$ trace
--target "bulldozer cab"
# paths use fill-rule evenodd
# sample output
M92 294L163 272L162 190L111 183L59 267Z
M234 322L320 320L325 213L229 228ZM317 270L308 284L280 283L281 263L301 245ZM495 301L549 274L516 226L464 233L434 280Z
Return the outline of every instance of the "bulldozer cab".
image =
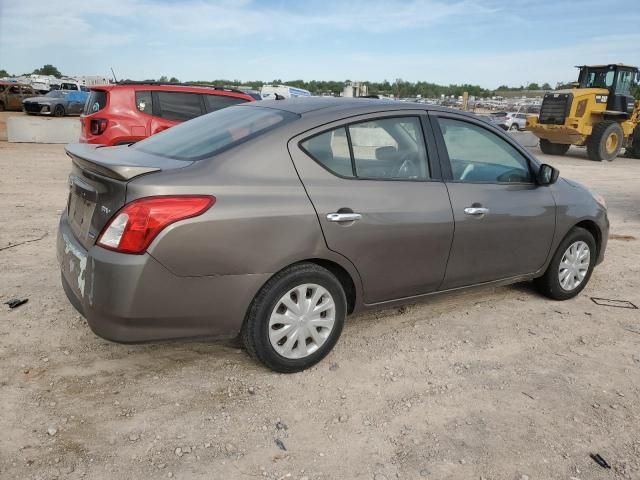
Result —
M637 84L640 77L638 67L619 64L608 64L610 65L577 66L580 70L578 81L578 88L600 88L608 90L609 94L604 98L596 98L596 101L600 101L607 104L607 113L610 115L618 115L628 118L633 113L634 107L634 99L632 93L632 87Z

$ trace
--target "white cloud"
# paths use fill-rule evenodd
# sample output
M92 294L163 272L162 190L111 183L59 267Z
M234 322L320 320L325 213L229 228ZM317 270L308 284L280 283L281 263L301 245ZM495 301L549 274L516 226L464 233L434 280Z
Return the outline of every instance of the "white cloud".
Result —
M582 30L595 31L582 24L577 26L581 35L566 35L563 43L545 42L555 46L545 48L544 30L535 36L520 36L519 28L537 29L546 17L558 29L571 21L545 15L549 9L567 9L567 5L525 0L514 0L507 5L501 0L413 0L392 2L383 0L314 0L302 2L277 2L272 6L253 0L188 0L177 2L150 0L112 0L108 3L85 0L48 1L22 0L15 2L0 0L0 67L17 72L27 71L46 63L53 63L66 72L102 73L113 65L121 77L150 78L165 74L187 79L233 78L270 80L275 78L392 80L398 78L445 83L478 83L491 88L503 83L515 85L530 81L551 83L575 78L574 64L610 62L640 63L638 48L639 33L589 36ZM496 29L505 32L504 41L494 41ZM639 18L637 9L628 13L629 20ZM407 31L416 39L414 44L407 41ZM597 21L595 13L587 19L592 24ZM507 33L515 35L517 42L510 42Z

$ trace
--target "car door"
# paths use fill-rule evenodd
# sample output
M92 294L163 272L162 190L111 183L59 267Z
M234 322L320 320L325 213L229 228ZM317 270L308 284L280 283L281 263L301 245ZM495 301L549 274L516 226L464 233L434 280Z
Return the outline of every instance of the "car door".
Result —
M525 152L512 140L483 123L464 116L446 113L437 113L430 116L432 122L455 220L455 233L442 290L524 275L538 271L543 266L549 253L555 228L556 208L554 199L548 187L535 184L535 170Z
M328 248L344 256L354 264L361 277L365 303L372 304L436 291L443 279L453 232L453 218L446 187L441 181L435 148L430 132L426 128L424 112L403 111L355 118L332 123L300 135L289 142L289 149L296 168L316 211Z
M21 91L19 85L13 85L8 88L7 97L7 104L9 110L22 110L22 96Z

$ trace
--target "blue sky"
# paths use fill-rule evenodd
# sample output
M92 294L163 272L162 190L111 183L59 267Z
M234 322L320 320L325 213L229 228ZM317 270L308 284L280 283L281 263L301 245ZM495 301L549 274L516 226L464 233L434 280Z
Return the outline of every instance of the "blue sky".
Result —
M554 82L574 79L576 64L622 62L640 65L640 0L385 0L302 0L114 0L97 2L89 0L0 0L0 67L14 73L24 73L49 62L67 74L107 74L112 65L118 76L139 79L175 76L184 81L222 78L246 80L300 79L343 80L421 80L439 83L471 83L493 88L501 84L518 85L528 82Z

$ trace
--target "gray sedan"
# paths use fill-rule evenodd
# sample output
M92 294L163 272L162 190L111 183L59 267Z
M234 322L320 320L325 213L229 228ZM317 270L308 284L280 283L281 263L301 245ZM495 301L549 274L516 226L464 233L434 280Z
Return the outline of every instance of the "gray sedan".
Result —
M51 115L59 117L67 115L82 114L85 102L88 95L86 92L77 91L53 90L43 96L35 97L31 97L23 100L23 110L29 114L36 114Z
M69 299L99 336L123 343L195 336L241 337L249 353L268 367L281 372L301 371L323 359L338 341L347 314L429 299L434 295L480 286L532 281L543 295L558 301L574 297L586 286L595 266L604 259L609 226L604 200L534 157L500 129L472 115L433 106L366 99L303 98L244 103L197 118L130 146L69 145L66 150L72 161L68 204L60 220L57 245L63 287Z

